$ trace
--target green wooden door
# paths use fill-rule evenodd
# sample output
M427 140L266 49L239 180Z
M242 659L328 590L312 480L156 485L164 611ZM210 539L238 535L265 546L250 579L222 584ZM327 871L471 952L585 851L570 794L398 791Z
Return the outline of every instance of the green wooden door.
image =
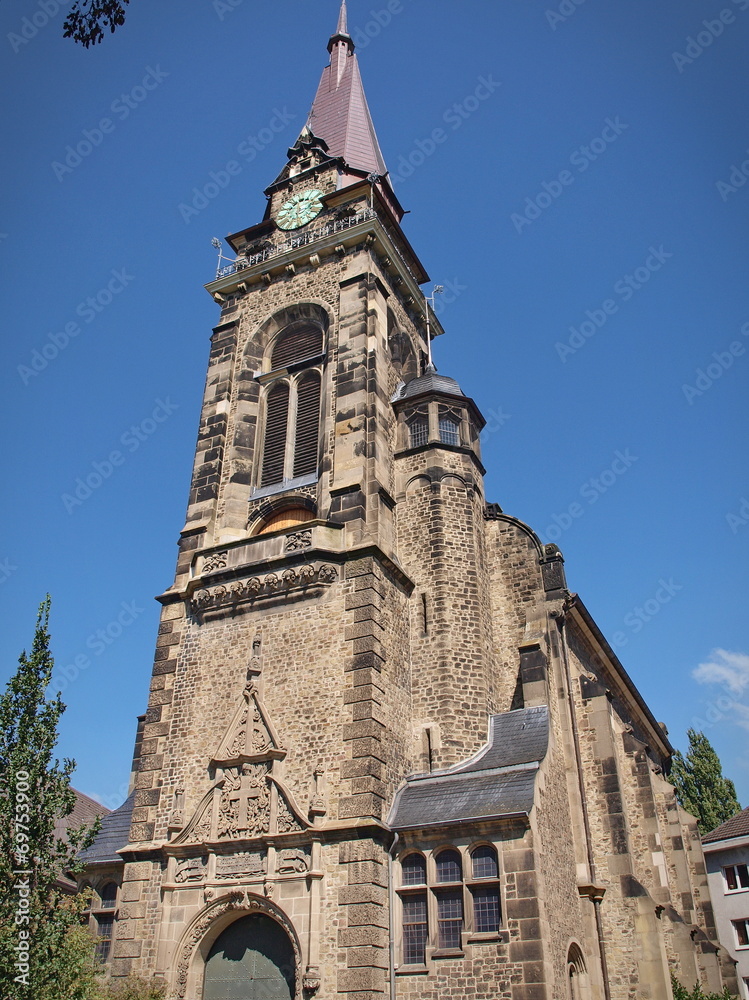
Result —
M263 915L253 915L238 919L221 934L211 949L206 964L204 983L203 1000L293 1000L294 994L295 964L293 948L285 931L272 919Z

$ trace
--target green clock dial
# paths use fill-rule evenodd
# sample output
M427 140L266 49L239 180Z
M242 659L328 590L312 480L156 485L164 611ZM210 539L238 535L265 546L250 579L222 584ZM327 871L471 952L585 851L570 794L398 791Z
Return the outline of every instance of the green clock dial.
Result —
M323 208L322 199L324 193L317 189L311 189L294 195L282 205L276 220L279 227L284 230L291 230L304 226L318 216Z

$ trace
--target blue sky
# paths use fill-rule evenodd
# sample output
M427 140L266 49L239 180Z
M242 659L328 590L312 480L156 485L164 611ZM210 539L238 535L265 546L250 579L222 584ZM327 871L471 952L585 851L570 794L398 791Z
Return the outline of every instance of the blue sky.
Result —
M749 562L749 478L747 468L749 121L745 98L749 0L708 2L485 0L351 0L349 20L380 142L407 214L403 227L435 282L446 285L435 359L478 403L489 423L483 441L487 497L563 548L570 588L579 592L676 745L685 748L687 726L704 728L748 805L749 647L746 613L746 567ZM77 759L76 786L114 807L127 784L137 714L145 710L158 615L153 596L170 585L184 514L210 335L219 311L201 286L214 276L212 240L261 220L264 187L277 175L310 107L337 15L337 1L195 0L131 1L126 26L89 52L61 38L63 13L54 0L15 0L0 7L2 115L0 238L5 474L0 580L3 680L31 640L37 604L50 591L54 653L68 708L61 723L60 754Z

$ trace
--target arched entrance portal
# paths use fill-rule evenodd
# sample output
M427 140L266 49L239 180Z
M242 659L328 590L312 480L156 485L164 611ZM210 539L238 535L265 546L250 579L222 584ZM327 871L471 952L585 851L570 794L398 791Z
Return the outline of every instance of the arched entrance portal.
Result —
M239 919L230 925L217 939L210 950L205 966L203 1000L293 1000L295 993L295 958L292 944L283 928L275 921L264 915L251 915Z

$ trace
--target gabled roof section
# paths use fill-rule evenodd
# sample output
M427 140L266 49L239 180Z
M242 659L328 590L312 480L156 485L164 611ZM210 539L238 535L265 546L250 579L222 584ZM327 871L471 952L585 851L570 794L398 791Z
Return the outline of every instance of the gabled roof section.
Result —
M129 834L134 802L134 791L120 807L103 818L101 828L93 844L79 855L79 859L86 864L120 862L124 859L116 852L127 845L129 841Z
M701 838L704 845L705 844L741 837L745 837L749 836L749 806Z
M328 46L331 56L330 65L324 69L307 124L314 134L326 142L331 158L342 157L351 168L385 176L387 171L366 100L353 41L347 31L346 1L343 0L336 33L331 37Z
M56 818L54 827L55 837L61 839L65 837L68 829L74 829L84 825L91 826L98 816L104 817L111 811L93 799L73 788L76 798L76 803L71 813L63 818Z
M538 706L492 716L490 722L489 743L481 751L468 761L451 769L412 777L397 794L388 824L395 830L416 829L529 815L534 803L536 776L548 749L549 719L547 706Z

